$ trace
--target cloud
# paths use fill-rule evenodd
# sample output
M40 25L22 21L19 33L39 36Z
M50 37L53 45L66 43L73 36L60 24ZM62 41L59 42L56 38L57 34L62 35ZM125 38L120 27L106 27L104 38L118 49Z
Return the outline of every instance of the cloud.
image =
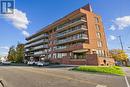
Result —
M112 35L109 36L110 40L116 40L118 38L116 36Z
M10 21L11 21L15 28L16 27L17 29L24 30L22 29L27 29L27 24L28 26L29 22L27 18L26 13L23 12L17 9L14 9L14 14L5 14L4 17L6 19Z
M117 30L115 29L121 30L126 29L124 28L130 27L130 16L122 16L124 17L120 17L116 18L113 22L113 26L112 24L109 29L112 30Z
M26 37L25 30L27 34L26 28L27 30L29 23L28 17L27 19L26 13L21 11L17 9L14 9L14 14L7 14L3 15L5 19L11 22L13 26L20 30L22 30L20 31L24 34L22 35L25 35ZM23 33L23 32L24 32L25 33ZM28 33L28 35L29 35L29 34Z
M29 37L30 35L28 32L23 30L22 33L25 37Z
M1 55L2 56L8 55L8 52L2 52Z
M9 49L9 47L5 46L1 46L0 49L10 50Z
M112 31L116 30L116 27L114 25L111 25L110 30L114 30Z
M8 46L0 46L0 56L6 56L8 54L9 48Z

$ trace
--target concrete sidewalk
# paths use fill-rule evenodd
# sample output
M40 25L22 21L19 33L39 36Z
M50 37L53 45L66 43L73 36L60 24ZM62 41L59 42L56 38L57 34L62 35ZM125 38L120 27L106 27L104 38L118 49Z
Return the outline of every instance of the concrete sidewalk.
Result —
M122 67L123 71L124 69L125 75L126 73L125 79L127 86L128 87L130 87L130 68L128 67Z
M128 67L122 67L122 68L126 74L126 76L130 76L130 68Z

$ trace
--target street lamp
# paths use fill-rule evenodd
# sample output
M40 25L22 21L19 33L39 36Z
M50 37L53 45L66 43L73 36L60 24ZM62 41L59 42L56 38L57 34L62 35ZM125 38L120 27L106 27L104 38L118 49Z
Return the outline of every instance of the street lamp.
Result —
M120 43L122 51L123 50L124 50L123 44L122 41L121 36L118 36L119 38Z

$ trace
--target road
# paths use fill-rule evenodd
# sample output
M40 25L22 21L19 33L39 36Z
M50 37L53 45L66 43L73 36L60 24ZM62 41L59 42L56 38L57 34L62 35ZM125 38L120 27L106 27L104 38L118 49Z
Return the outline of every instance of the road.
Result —
M45 68L29 67L25 67L7 66L0 66L0 79L5 86L6 87L127 87L125 79L123 76L107 75L96 74L88 73L84 73L72 71L67 70L69 69L63 68ZM1 87L1 84L0 86Z

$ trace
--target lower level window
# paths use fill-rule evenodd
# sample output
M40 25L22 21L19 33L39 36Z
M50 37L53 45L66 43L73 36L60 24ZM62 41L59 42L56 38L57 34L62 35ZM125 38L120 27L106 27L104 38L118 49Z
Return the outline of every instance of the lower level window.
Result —
M57 58L64 58L62 57L67 56L67 53L57 53Z

